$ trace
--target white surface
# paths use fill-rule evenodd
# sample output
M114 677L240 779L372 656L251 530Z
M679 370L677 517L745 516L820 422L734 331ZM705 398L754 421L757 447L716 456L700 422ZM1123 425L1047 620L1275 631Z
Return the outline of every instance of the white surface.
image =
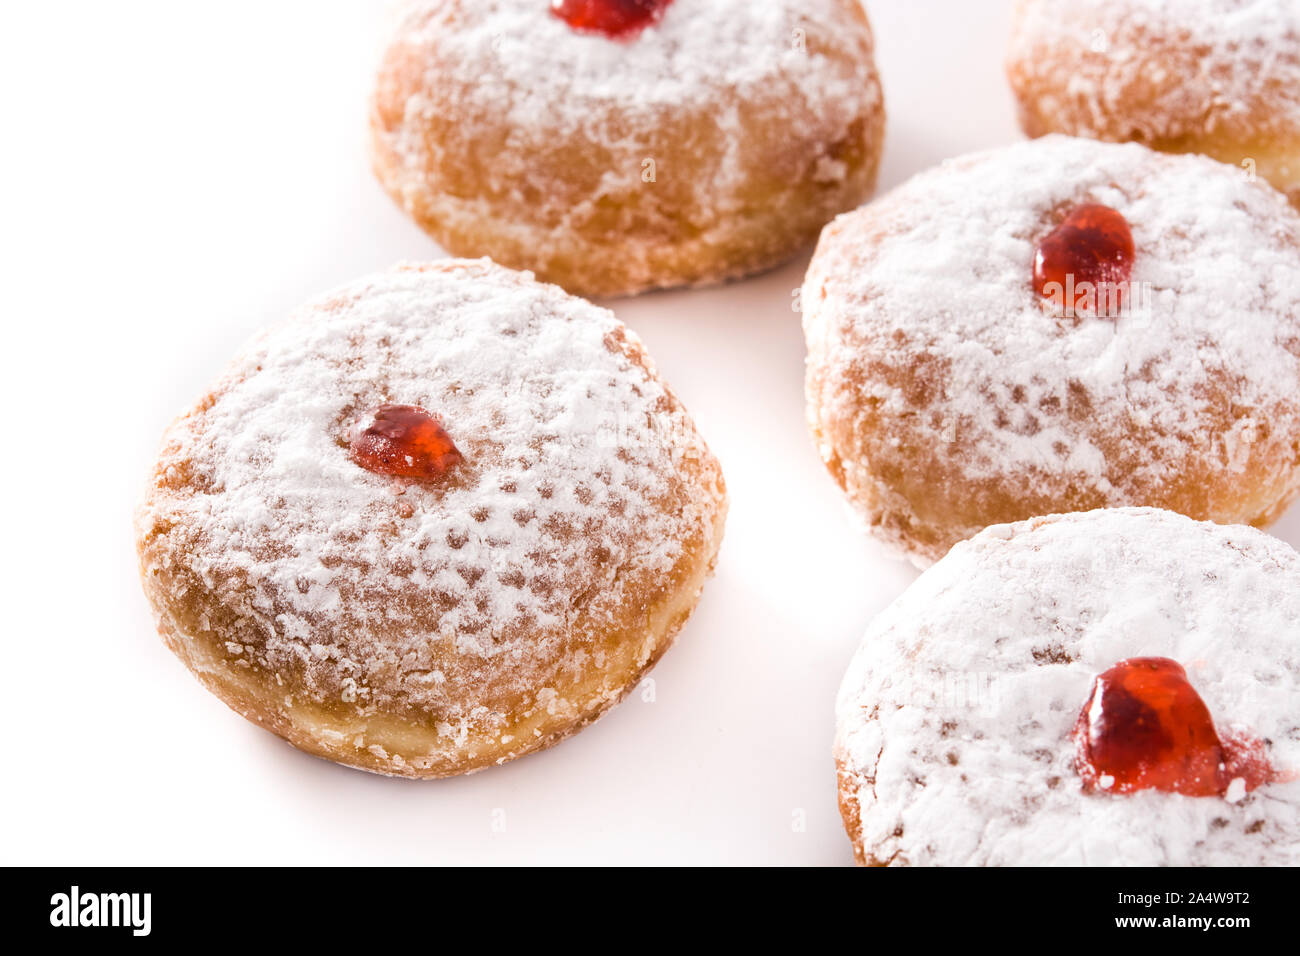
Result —
M860 535L811 447L802 421L802 335L790 302L807 260L726 288L612 303L643 337L725 466L733 507L717 576L677 646L654 671L655 702L634 696L592 728L552 750L469 778L423 783L378 778L307 757L237 717L202 689L158 643L136 580L129 518L165 423L195 398L249 334L315 293L356 275L438 252L391 204L370 177L364 153L365 102L385 20L378 2L7 4L0 15L0 85L7 147L0 158L0 257L6 277L4 549L6 785L0 789L0 862L57 864L426 863L848 863L852 858L837 815L831 748L834 691L865 624L915 576ZM882 188L949 156L1018 138L1001 71L1007 16L1003 3L870 1L890 117ZM1300 527L1294 513L1279 533L1297 543Z

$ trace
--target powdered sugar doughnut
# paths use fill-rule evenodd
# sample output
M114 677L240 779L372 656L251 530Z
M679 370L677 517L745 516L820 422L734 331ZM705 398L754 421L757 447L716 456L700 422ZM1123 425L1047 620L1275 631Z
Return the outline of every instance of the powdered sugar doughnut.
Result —
M144 584L165 642L209 689L237 711L306 751L367 770L416 778L469 772L544 748L592 721L625 694L665 651L693 608L719 547L727 503L719 466L638 341L611 313L488 262L446 261L364 278L325 296L252 342L211 392L170 428L136 527ZM391 402L429 411L406 444L380 420ZM441 443L429 480L396 477Z
M857 0L637 0L561 0L552 11L552 0L414 0L383 59L372 113L373 163L382 184L423 229L456 255L486 255L584 295L629 294L656 287L715 282L774 266L814 240L825 221L865 200L874 185L881 147L884 115L868 20ZM558 14L567 11L573 22L600 24L600 9L646 12L647 21L612 37L595 28L576 28Z
M1255 171L1300 204L1300 4L1292 0L1020 0L1016 10L1007 72L1020 105L1021 125L1030 136L1061 132L1115 141L1137 140L1160 150L1201 153Z
M859 862L875 865L1296 865L1300 860L1300 725L1294 710L1300 690L1300 557L1289 546L1252 529L1214 525L1151 509L1123 509L1045 518L990 529L954 548L873 623L847 672L838 696L836 753L841 810ZM1272 770L1270 780L1249 791L1238 777L1216 795L1190 796L1153 789L1087 791L1071 736L1097 677L1127 657L1167 657L1182 665L1226 742L1234 734L1256 739ZM1129 723L1130 740L1141 740L1141 726Z
M1227 523L1265 523L1278 516L1300 486L1300 217L1276 191L1206 157L1164 155L1142 147L1053 136L945 163L826 228L801 296L808 349L807 387L811 427L828 468L876 533L923 564L987 525L1052 513L1145 504ZM1070 230L1078 212L1099 209L1130 233L1124 294L1112 310L1068 310L1039 294L1036 258Z

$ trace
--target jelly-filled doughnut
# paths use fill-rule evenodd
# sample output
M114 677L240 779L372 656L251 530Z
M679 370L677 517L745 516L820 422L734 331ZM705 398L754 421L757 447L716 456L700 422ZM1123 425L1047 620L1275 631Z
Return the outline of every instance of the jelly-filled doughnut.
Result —
M1292 0L1020 0L1016 9L1007 71L1018 102L1022 127L1032 137L1055 131L1113 141L1137 141L1165 151L1203 153L1267 179L1300 207L1300 4Z
M371 118L373 165L384 187L419 226L455 255L485 255L583 295L622 295L660 287L717 282L774 266L813 242L826 221L866 200L874 185L883 138L884 112L869 23L857 0L420 0L413 0L397 28L381 64Z
M1251 528L1221 526L1154 509L1116 509L1050 517L994 527L953 548L872 624L844 678L838 697L836 753L841 811L859 863L871 865L1300 865L1300 725L1294 704L1300 694L1300 556L1288 545Z
M727 500L719 466L636 337L607 311L484 260L402 267L337 289L251 342L214 388L170 427L136 524L143 583L165 642L213 693L246 717L304 750L361 769L415 778L475 771L547 747L592 721L621 698L662 655L695 606L722 537Z
M826 227L801 296L808 349L807 390L811 428L827 467L874 532L924 565L985 526L1053 513L1132 505L1155 506L1225 523L1265 524L1278 516L1300 488L1300 215L1272 188L1206 157L1158 153L1142 146L1052 136L948 162Z

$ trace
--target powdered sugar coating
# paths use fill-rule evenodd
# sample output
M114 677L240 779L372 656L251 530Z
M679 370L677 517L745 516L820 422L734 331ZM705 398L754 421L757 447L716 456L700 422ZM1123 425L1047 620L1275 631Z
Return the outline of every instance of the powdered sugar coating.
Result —
M1044 513L1133 504L1173 506L1194 516L1245 522L1263 519L1296 492L1300 406L1300 219L1277 192L1207 158L1159 154L1143 147L1053 136L945 163L827 227L804 287L810 419L827 458L852 492L882 501L895 494L898 513L929 509L948 515L950 540L937 540L928 557L987 524ZM1086 202L1106 204L1126 216L1137 248L1131 300L1119 317L1060 317L1031 287L1036 247L1072 206ZM1024 511L988 517L980 509L1016 508Z
M811 241L830 217L863 201L874 185L883 131L883 108L870 28L858 0L674 0L653 25L621 40L574 29L551 13L547 0L412 0L381 65L372 117L374 168L391 195L444 246L462 254L490 254L496 261L529 269L588 296L627 294L661 286L713 282L774 265Z
M378 713L437 725L448 753L470 733L487 736L510 723L514 709L546 708L576 676L602 668L599 632L633 622L677 583L673 573L689 548L712 554L724 499L720 470L684 410L660 380L638 341L610 312L482 260L407 267L352 282L253 340L209 398L169 429L152 488L137 518L146 580L165 582L155 597L165 615L197 601L212 632L226 641L227 661L272 674L288 695L360 715ZM440 418L465 460L437 484L413 484L371 473L350 461L346 440L355 421L382 403L419 404Z
M1016 13L1010 58L1023 83L1037 95L1036 111L1047 116L1066 113L1075 119L1074 133L1108 139L1137 139L1148 142L1223 134L1241 140L1300 134L1300 3L1295 0L1022 0Z
M463 106L467 114L501 116L526 142L540 135L551 141L588 133L612 111L624 117L624 134L637 139L637 129L652 128L662 112L719 106L716 123L740 133L745 102L779 93L788 101L782 119L795 137L802 126L820 123L826 116L856 117L880 97L879 86L862 73L846 72L842 64L803 44L810 32L825 36L843 21L844 0L767 0L673 0L656 22L623 41L572 28L551 12L548 0L407 0L404 24L395 31L413 45L425 43L438 54L430 64L442 83L452 83L470 98ZM408 151L418 157L424 144L413 141ZM418 112L422 106L414 101L407 109ZM733 171L722 163L718 175Z
M1218 526L1151 509L1122 509L1054 517L995 527L954 548L873 623L846 674L837 700L837 753L847 825L860 833L865 862L923 865L1297 865L1300 857L1300 723L1294 712L1300 688L1300 557L1286 544L1248 528ZM1123 795L1083 794L1069 734L1098 673L1133 656L1166 656L1182 663L1222 731L1235 726L1271 740L1273 766L1291 776L1244 795L1231 787L1226 798L1195 798L1149 791Z

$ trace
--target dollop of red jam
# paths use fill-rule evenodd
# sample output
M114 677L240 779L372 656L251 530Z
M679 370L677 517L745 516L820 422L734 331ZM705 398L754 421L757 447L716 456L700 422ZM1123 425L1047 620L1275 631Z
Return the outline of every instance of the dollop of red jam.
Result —
M552 0L551 6L552 12L577 30L599 32L613 38L623 38L643 29L658 19L672 0Z
M1272 779L1265 742L1240 734L1220 738L1206 704L1191 684L1183 667L1169 658L1149 657L1123 660L1096 678L1091 693L1073 729L1077 766L1087 791L1101 790L1119 794L1148 789L1194 796L1225 796L1235 780L1241 779L1247 792Z
M446 431L432 415L421 407L412 405L383 404L363 418L354 429L350 447L350 457L358 465L377 474L426 482L437 481L462 461L463 457Z
M1117 316L1127 299L1135 255L1135 247L1128 222L1120 212L1100 204L1084 204L1074 208L1060 225L1039 244L1034 267L1034 287L1039 294L1070 313L1112 317Z

